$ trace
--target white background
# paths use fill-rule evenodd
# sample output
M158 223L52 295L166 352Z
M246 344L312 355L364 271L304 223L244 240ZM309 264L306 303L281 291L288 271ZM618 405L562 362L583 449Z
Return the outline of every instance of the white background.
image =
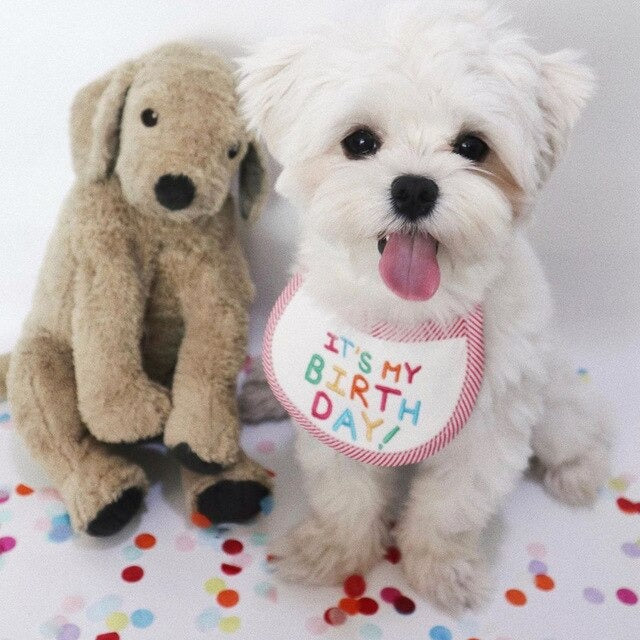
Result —
M16 340L28 307L44 248L62 200L73 179L68 149L67 117L75 91L122 60L169 40L184 38L214 44L231 53L264 36L301 29L321 19L343 20L357 6L368 12L385 3L375 0L360 5L339 1L234 0L133 2L128 0L93 2L74 0L21 1L3 0L0 24L0 350L9 349ZM591 0L508 0L504 3L515 15L515 23L531 34L540 49L548 52L567 46L584 50L599 79L599 88L576 132L570 152L543 193L531 233L540 252L557 300L559 327L570 347L576 346L611 366L625 366L631 379L640 380L640 369L633 358L615 360L640 341L640 222L640 146L638 142L640 90L640 3L635 0L608 3ZM252 349L258 349L260 324L285 280L295 241L295 212L274 196L259 225L250 232L248 249L259 292Z

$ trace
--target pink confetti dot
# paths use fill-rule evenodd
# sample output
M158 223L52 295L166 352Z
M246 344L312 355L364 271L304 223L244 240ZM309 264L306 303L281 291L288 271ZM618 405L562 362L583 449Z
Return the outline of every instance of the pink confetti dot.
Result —
M635 592L628 588L621 588L616 591L616 595L620 602L626 605L635 605L638 601L638 597Z
M315 616L306 620L305 627L310 634L315 635L320 635L325 633L330 627L321 616Z
M393 587L384 587L380 592L380 596L383 601L392 604L402 595L400 591Z
M10 536L0 537L0 554L8 552L12 550L16 545L16 539Z
M535 559L540 560L544 560L546 556L546 549L544 545L540 543L535 542L531 543L527 547L527 551L530 556Z
M71 614L81 611L84 607L85 603L83 597L75 595L71 595L64 599L62 605L62 609L64 613Z
M275 445L273 441L269 440L261 440L256 447L257 451L264 454L269 454L275 452Z
M175 541L175 547L178 551L185 552L189 552L193 550L196 546L196 542L195 538L188 533L183 533L176 536Z

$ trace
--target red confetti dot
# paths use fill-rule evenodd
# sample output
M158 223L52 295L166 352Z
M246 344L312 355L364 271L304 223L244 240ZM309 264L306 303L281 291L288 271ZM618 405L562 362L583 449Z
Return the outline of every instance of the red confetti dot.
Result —
M394 602L393 604L396 611L401 614L406 615L413 613L415 610L415 603L408 596L400 595Z
M393 546L388 548L387 547L387 551L385 555L385 559L392 564L396 564L400 561L401 557L400 551L397 547Z
M393 587L384 587L380 592L380 596L384 602L390 603L394 603L396 599L402 595L400 591Z
M623 497L619 497L616 502L620 510L625 513L629 514L636 513L640 513L640 502L635 503Z
M21 483L17 485L15 489L17 494L21 496L27 496L33 493L34 491L32 488L27 485Z
M267 554L266 557L266 561L270 563L271 562L279 560L281 558L277 555L273 554Z
M198 512L191 513L191 520L194 525L199 528L208 528L212 526L211 520L204 515Z
M144 573L143 569L139 566L135 565L132 565L127 567L122 571L121 575L124 581L133 583L139 581L143 577Z
M95 640L120 640L120 637L118 633L114 632L110 632L102 634L101 634L97 636Z
M134 545L140 549L151 549L156 543L156 538L152 534L148 533L140 533L134 540Z
M344 624L346 620L346 614L340 609L336 607L333 607L326 610L323 617L325 621L328 625L336 626Z
M366 584L364 579L361 575L355 574L348 577L344 582L344 590L347 595L355 599L365 593L366 588Z
M242 571L242 568L236 565L229 564L225 563L221 563L221 571L227 575L236 575Z
M368 597L364 597L358 600L359 612L364 615L371 615L375 614L378 610L379 606L377 602L373 599Z
M555 584L552 578L545 574L537 574L534 580L536 587L541 590L548 591L553 590Z
M239 600L239 596L238 592L232 589L226 589L219 592L216 598L218 603L222 606L227 608L235 606Z
M509 603L515 606L524 606L527 601L526 595L521 590L515 589L510 589L505 592L505 597Z
M339 601L338 606L341 610L350 615L354 615L358 613L359 609L359 605L357 600L352 598L343 598Z
M266 469L266 472L268 476L272 478L276 477L276 473L273 471L269 469Z
M239 540L233 539L228 539L223 542L222 549L225 553L233 555L241 553L243 550L243 544Z

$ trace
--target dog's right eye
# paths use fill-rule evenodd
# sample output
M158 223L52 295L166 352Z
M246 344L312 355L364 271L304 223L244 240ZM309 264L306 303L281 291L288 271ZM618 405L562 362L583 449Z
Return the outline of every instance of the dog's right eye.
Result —
M156 125L158 121L158 114L152 109L146 109L141 112L141 119L143 123L146 127L152 127Z
M358 159L373 155L380 149L381 142L377 135L371 130L367 128L360 128L343 139L341 144L344 152L347 157L353 159Z

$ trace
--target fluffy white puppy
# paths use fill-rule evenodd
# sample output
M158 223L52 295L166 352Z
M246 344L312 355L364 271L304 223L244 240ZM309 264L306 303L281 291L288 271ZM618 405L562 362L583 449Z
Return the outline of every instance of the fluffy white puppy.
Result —
M276 189L300 209L302 237L297 269L305 274L307 290L359 328L381 321L410 325L430 320L446 323L482 304L485 318L485 377L468 424L449 445L417 466L393 532L408 580L420 594L452 613L480 603L488 593L486 558L479 540L488 522L533 456L538 460L546 489L555 497L573 505L591 504L607 472L609 424L597 402L558 352L549 331L550 298L545 278L522 228L535 197L567 144L567 139L592 88L592 75L570 51L541 55L495 11L475 2L446 7L398 5L373 21L359 16L346 27L268 41L240 61L244 108L250 123L282 166ZM379 561L389 540L388 516L398 470L359 463L318 442L300 428L296 447L310 499L311 514L274 546L276 569L283 578L314 583L336 582Z

